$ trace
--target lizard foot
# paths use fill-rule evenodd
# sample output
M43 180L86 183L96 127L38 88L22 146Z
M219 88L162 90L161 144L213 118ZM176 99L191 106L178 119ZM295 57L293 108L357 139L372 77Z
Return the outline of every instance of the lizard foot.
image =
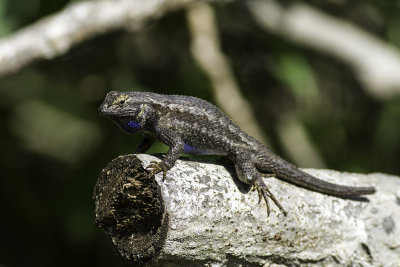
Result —
M257 178L254 182L253 186L257 189L259 198L259 203L260 203L262 198L263 198L266 204L267 208L267 213L269 217L270 212L270 208L268 198L272 198L271 199L286 217L287 213L279 202L271 192L265 184L261 179L262 178Z
M168 172L168 167L162 162L151 161L150 163L151 164L147 166L147 169L150 170L149 177L151 177L156 174L162 172L163 174L163 181L165 181L167 170Z

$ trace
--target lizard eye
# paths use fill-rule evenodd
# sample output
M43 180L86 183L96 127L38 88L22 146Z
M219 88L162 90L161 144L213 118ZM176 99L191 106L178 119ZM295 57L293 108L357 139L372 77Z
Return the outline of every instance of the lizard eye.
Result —
M121 107L123 107L126 102L126 101L128 97L127 95L121 95L117 97L112 103L112 105L117 105Z

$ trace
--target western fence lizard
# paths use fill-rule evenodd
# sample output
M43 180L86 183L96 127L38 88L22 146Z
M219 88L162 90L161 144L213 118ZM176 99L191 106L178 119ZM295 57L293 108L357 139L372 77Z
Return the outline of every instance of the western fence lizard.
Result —
M161 162L152 162L147 168L151 170L150 176L163 171L163 179L165 179L166 172L173 167L181 153L223 155L227 156L234 164L238 178L243 182L254 186L258 190L259 198L263 197L267 206L268 216L270 212L268 197L277 205L284 215L288 214L263 182L262 177L273 176L310 190L341 197L355 196L375 193L375 187L357 187L337 185L316 178L302 171L292 164L284 160L270 151L267 147L243 131L218 108L207 101L195 97L176 95L164 95L147 92L126 92L110 91L99 109L100 114L110 118L125 131L132 134L138 132L144 133L144 137L135 152L142 153L149 149L156 139L168 145L170 148Z

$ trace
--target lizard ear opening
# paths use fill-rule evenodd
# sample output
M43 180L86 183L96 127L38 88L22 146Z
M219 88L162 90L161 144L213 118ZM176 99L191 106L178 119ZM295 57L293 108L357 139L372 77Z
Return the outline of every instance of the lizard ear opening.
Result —
M142 117L145 116L147 107L149 105L145 104L141 104L140 107L140 112L138 113L138 117Z
M143 126L149 122L150 120L152 125L153 124L157 122L158 122L158 117L157 112L153 107L152 105L147 103L148 104L141 104L139 108L140 111L139 112L137 116L137 119L141 124Z

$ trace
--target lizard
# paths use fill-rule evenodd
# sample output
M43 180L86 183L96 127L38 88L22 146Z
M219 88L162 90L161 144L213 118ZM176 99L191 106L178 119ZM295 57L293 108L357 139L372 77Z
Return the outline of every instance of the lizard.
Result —
M139 132L143 133L143 137L136 149L135 153L144 153L150 148L156 139L167 145L169 149L161 162L152 161L147 167L149 171L149 177L162 172L164 181L168 170L172 168L179 157L181 153L227 156L229 160L233 162L238 179L258 190L259 203L263 197L266 204L268 217L270 213L269 197L286 217L287 212L265 184L261 178L273 176L279 179L310 190L343 198L375 193L375 187L359 187L339 185L324 181L306 173L287 161L275 154L263 144L245 132L229 118L216 106L205 100L191 96L175 95L166 95L149 92L132 91L128 92L110 91L106 96L104 101L99 108L99 113L115 122L121 129L131 134Z

